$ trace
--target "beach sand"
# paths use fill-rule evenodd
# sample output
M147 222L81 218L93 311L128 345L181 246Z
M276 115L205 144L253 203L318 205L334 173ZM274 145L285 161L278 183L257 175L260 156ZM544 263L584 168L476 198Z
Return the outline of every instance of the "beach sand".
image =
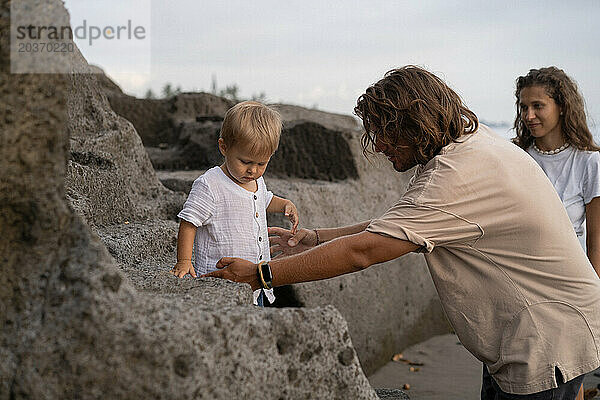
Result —
M476 400L480 399L482 364L463 347L454 334L448 334L433 337L426 341L407 348L401 352L402 358L398 361L391 361L368 378L374 388L403 388L405 384L411 385L409 389L403 389L412 400ZM585 375L584 385L586 389L595 389L600 382L600 377L594 375L594 372L600 374L600 369Z

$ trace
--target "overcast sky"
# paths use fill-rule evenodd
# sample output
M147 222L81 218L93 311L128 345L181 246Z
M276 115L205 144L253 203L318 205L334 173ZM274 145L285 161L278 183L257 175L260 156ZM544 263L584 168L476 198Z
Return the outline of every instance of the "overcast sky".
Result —
M73 21L116 18L137 20L152 19L148 31L151 45L149 70L142 56L137 72L123 66L125 54L110 50L94 54L83 51L90 62L101 66L128 93L142 97L149 87L157 94L166 82L181 86L184 91L199 90L209 91L213 74L219 87L237 83L244 98L264 91L269 102L282 102L320 108L327 111L351 114L357 98L368 85L380 79L387 70L407 64L423 66L441 77L462 96L468 106L484 120L513 122L514 114L514 80L532 68L555 64L576 79L585 98L590 116L600 125L600 0L551 1L463 1L441 0L399 1L301 1L103 0L65 0ZM137 12L123 5L137 3Z

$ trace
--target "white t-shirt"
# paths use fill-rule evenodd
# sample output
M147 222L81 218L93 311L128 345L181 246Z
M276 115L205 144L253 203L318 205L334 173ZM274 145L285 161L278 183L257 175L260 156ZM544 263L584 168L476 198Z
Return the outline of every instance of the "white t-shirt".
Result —
M531 146L527 151L541 167L555 188L566 209L575 231L584 249L585 249L585 206L594 198L600 196L600 152L577 150L571 146L557 154L551 155L540 154Z
M197 227L194 246L194 265L196 274L201 275L216 270L216 262L223 257L239 257L255 263L262 261L270 261L270 252L266 216L266 210L273 197L272 192L268 191L262 177L257 180L258 189L254 193L244 189L234 182L218 166L210 169L195 180L183 208L178 217ZM264 290L271 304L275 298L272 290ZM261 290L256 290L254 294L255 303Z

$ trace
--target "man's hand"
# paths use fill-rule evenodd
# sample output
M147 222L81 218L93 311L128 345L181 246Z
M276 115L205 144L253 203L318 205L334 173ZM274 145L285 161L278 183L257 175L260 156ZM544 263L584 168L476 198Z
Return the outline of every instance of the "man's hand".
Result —
M189 273L192 277L196 278L196 273L192 263L191 260L181 260L183 261L178 261L171 271L169 272L172 274L178 277L178 278L182 278L187 274Z
M269 237L271 247L270 248L270 252L273 259L281 257L285 257L305 251L317 245L317 240L314 230L300 229L295 235L290 231L283 228L275 227L269 227L268 231L270 235L275 235ZM274 256L272 255L277 253L281 253Z
M298 224L299 224L299 217L297 209L293 202L292 202L288 200L284 208L284 215L289 218L289 219L292 224L291 232L294 234L296 233Z
M213 277L225 279L240 283L247 283L251 285L253 291L262 288L262 285L259 283L257 273L257 265L249 261L239 258L227 257L223 257L216 263L217 270L200 276L203 277Z

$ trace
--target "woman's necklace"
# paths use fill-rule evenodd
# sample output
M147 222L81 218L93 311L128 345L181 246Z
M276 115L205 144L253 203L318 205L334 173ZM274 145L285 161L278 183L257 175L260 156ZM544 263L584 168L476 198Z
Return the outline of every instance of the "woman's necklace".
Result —
M569 143L566 143L564 144L560 147L556 149L552 150L545 151L538 148L535 142L533 144L534 150L541 154L546 155L552 155L560 153L568 147L569 147Z

